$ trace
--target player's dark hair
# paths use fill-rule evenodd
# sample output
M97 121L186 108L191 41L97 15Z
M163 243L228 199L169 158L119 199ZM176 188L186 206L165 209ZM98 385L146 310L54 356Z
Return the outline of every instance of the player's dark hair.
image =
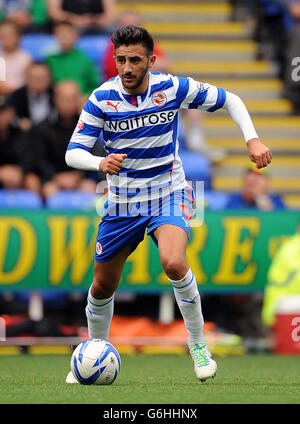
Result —
M119 46L124 45L129 46L127 45L141 44L144 46L147 52L148 56L153 54L154 44L153 38L145 28L132 25L126 25L128 26L123 26L117 29L112 35L111 39L114 45L115 51Z

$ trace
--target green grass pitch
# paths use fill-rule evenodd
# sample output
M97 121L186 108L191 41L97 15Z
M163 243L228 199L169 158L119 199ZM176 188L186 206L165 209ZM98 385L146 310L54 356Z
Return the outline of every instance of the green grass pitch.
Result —
M27 404L86 404L199 404L216 404L220 403L243 404L275 404L300 403L300 377L299 372L300 358L295 356L258 355L216 357L219 369L216 378L202 383L197 380L194 374L192 362L190 356L162 355L122 355L122 364L120 374L112 386L84 386L77 384L69 385L64 383L69 367L70 356L62 355L32 355L0 356L0 404L20 403Z

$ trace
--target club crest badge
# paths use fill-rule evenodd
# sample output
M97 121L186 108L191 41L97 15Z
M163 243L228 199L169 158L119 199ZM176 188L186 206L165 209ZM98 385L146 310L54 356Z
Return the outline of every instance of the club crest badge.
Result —
M151 96L152 103L156 106L161 107L165 105L167 101L167 97L165 93L160 91L156 92Z
M79 120L76 126L75 132L77 133L77 132L81 131L84 127L84 122L81 120Z
M97 242L96 245L96 252L98 256L101 255L102 251L102 247L100 242Z

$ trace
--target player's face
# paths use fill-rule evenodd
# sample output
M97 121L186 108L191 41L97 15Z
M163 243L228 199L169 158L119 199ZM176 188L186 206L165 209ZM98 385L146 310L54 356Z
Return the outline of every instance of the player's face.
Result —
M115 52L115 60L118 72L121 78L123 86L129 94L135 94L144 92L148 86L148 71L153 65L156 58L154 55L148 56L145 47L141 44L128 45L130 46L123 45L117 48Z

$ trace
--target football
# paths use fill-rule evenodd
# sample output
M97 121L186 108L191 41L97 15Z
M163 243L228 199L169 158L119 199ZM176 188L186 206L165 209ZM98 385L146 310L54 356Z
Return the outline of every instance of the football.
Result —
M87 385L110 385L115 381L120 371L121 362L119 353L113 345L106 341L101 339L89 339L78 345L74 351L71 358L71 369L74 377L80 384Z

